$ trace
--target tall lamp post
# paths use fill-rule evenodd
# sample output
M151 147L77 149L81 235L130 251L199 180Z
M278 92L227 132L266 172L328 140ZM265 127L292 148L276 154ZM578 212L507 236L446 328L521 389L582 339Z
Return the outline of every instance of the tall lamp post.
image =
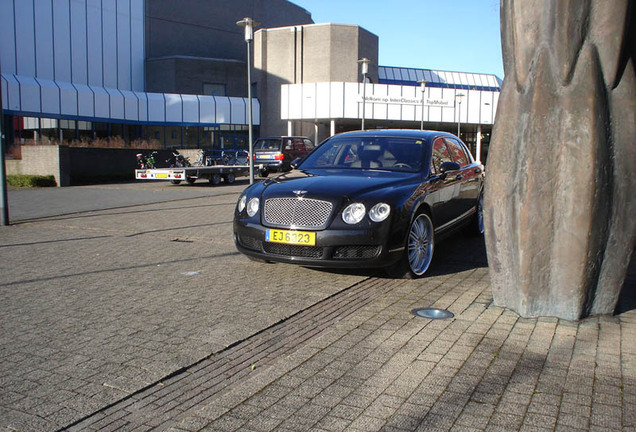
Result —
M461 115L461 103L462 99L465 95L460 93L455 96L456 100L458 104L458 122L457 137L461 139L460 135Z
M4 226L9 225L8 199L6 177L5 157L4 140L4 135L3 122L4 118L2 102L2 88L0 84L0 223ZM1 71L1 65L0 67L0 73Z
M250 184L253 184L254 180L253 144L253 130L252 107L251 76L251 43L253 40L253 28L259 24L248 17L247 17L242 20L236 22L237 25L245 29L245 40L247 48L247 74L248 96L248 136L249 144L248 142Z
M361 130L364 131L365 129L365 119L366 97L366 83L370 60L367 58L363 58L357 61L361 66L361 71L363 79L363 86L362 115Z
M424 113L425 99L426 81L423 79L419 81L419 82L421 86L421 121L420 130L424 131Z

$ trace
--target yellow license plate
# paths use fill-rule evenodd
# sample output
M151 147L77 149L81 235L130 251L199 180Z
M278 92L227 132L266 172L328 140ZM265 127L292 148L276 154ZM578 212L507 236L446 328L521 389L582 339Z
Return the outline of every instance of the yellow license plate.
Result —
M156 176L158 178L168 178L168 175L165 173L157 173Z
M269 242L299 245L315 246L315 232L292 231L282 230L274 230L270 229L266 231L265 240Z

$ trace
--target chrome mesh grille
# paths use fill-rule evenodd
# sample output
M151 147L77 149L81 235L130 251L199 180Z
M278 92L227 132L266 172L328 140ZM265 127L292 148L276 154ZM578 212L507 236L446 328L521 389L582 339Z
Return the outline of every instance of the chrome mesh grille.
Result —
M333 257L335 259L367 259L372 258L378 255L382 246L372 246L342 246L338 247L334 250Z
M255 238L250 236L247 236L239 235L238 238L239 243L244 247L250 249L260 251L262 242Z
M319 247L306 246L288 245L264 242L262 247L265 253L293 257L314 258L318 259L322 258L323 252L323 248Z
M312 199L286 198L273 198L265 200L264 216L267 223L284 226L293 226L311 228L317 228L325 225L331 213L333 206L331 202Z

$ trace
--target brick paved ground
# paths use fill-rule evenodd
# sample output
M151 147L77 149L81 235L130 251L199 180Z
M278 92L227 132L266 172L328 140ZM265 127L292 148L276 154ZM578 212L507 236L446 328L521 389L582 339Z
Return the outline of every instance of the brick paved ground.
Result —
M479 430L566 431L577 430L636 431L636 310L632 303L622 314L570 322L551 318L525 319L492 304L482 240L455 237L440 246L432 275L416 281L389 280L369 274L329 273L289 266L255 264L235 254L223 235L229 233L227 214L237 197L228 195L78 215L11 227L0 231L0 300L3 330L0 348L0 425L21 430L53 430L66 425L70 430L349 431ZM411 309L424 306L446 308L456 315L450 320L430 320L413 317ZM175 216L184 204L190 209L187 223ZM19 270L4 260L16 263L26 259L33 264ZM218 277L220 269L234 268L227 277ZM276 283L261 277L275 271Z
M591 318L577 323L550 318L524 319L509 311L492 305L486 267L462 270L456 265L438 265L436 275L417 281L396 281L372 278L349 290L374 300L338 321L326 318L329 323L322 332L288 352L250 368L249 354L243 363L234 361L229 353L211 363L194 367L74 426L71 430L104 430L259 431L421 431L438 430L469 431L636 430L636 310L616 317ZM226 388L208 390L209 374L223 364L233 364L241 377ZM417 318L408 312L419 305L446 308L456 314L452 320L436 321ZM304 316L292 323L281 323L276 327L314 328L316 317ZM252 356L259 352L259 340L253 340Z
M252 263L237 253L231 240L232 212L242 186L207 188L207 197L178 200L174 197L157 204L121 207L117 197L110 201L111 210L66 215L0 228L0 426L26 431L57 429L117 401L130 394L290 316L366 277ZM102 198L101 188L78 188L81 197L91 199L87 191ZM146 194L161 193L152 187ZM68 206L79 206L83 203L67 202ZM58 206L60 196L52 190Z

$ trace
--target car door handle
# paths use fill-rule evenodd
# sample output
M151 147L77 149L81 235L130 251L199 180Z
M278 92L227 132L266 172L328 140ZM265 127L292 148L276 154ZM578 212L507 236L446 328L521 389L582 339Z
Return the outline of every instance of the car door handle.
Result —
M460 174L456 176L456 180L462 180L463 178L464 177Z

